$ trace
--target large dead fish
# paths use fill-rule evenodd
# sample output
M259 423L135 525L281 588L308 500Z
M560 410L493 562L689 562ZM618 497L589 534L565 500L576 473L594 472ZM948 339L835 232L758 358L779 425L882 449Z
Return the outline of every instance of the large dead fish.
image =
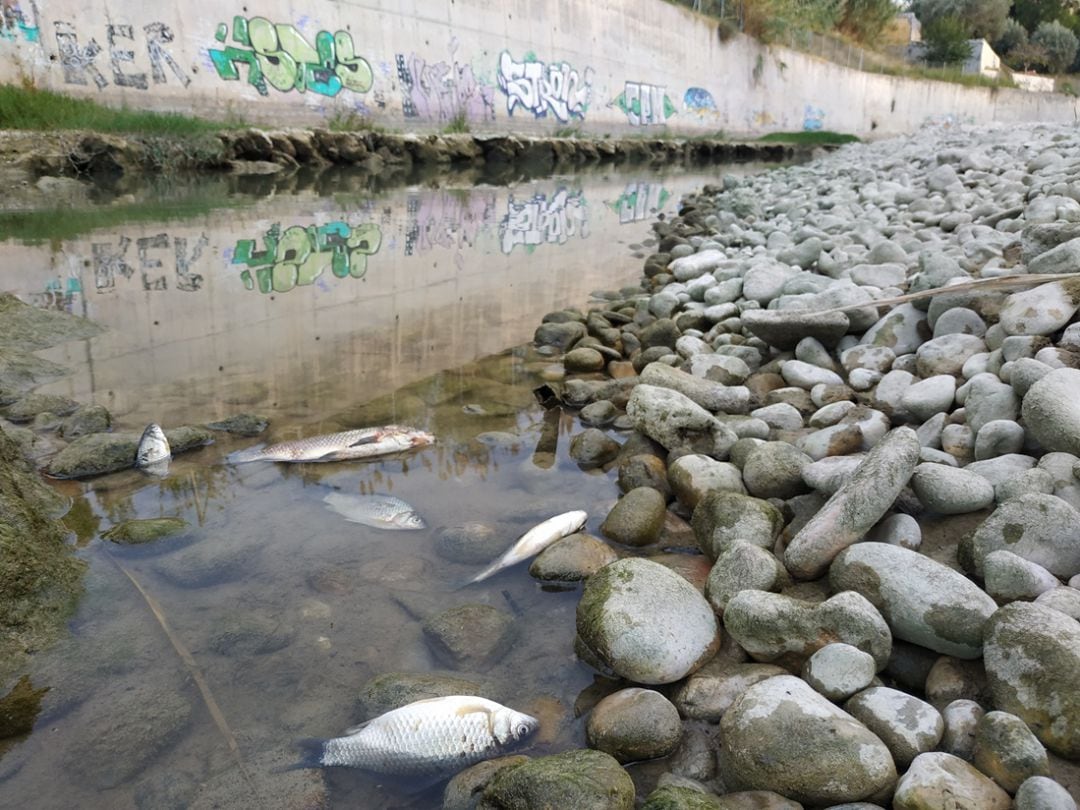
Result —
M323 462L370 458L396 453L431 444L435 439L431 433L409 427L394 425L380 426L317 436L270 445L262 448L251 448L231 453L228 459L232 464L256 461L305 462Z
M536 719L490 700L475 696L449 696L417 701L386 713L347 731L347 736L331 739L300 740L298 744L305 752L304 759L286 769L344 766L354 767L386 775L421 777L444 777L485 759L502 754L531 735L540 725Z
M587 512L575 510L552 517L529 530L509 549L486 568L465 583L466 585L479 582L506 568L537 554L559 539L579 531L587 521Z
M161 477L167 474L171 455L171 449L168 441L161 427L155 423L151 423L145 428L138 445L136 455L136 467L154 475Z
M378 494L358 495L336 492L331 492L324 496L323 500L329 508L341 515L347 520L380 529L413 530L426 528L426 524L422 518L410 504L395 496Z

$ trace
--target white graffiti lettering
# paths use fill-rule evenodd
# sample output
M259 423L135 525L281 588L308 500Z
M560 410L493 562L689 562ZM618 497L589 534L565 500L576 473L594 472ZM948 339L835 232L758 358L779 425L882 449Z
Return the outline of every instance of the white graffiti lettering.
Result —
M565 62L547 64L537 61L516 62L508 51L503 51L500 56L498 74L499 87L507 96L507 112L512 115L515 108L519 105L533 113L537 117L545 117L549 110L559 121L568 122L571 116L583 119L591 99L592 69L587 67L582 74Z

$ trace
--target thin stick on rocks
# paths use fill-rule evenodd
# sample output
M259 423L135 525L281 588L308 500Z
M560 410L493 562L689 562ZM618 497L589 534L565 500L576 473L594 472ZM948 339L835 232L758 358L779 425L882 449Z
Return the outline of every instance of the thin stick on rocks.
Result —
M988 289L1018 287L1072 279L1080 288L1080 274L1072 273L1060 274L1021 274L980 279L908 294L892 298L871 301L823 310L815 311L816 314L853 311L873 307L890 306L933 297L937 295L981 289Z
M179 657L184 663L197 687L210 715L235 759L245 781L257 796L258 792L243 762L237 741L210 689L208 683L191 653L171 628L160 605L144 588L131 572L110 555L108 555L113 564L128 578L145 602Z

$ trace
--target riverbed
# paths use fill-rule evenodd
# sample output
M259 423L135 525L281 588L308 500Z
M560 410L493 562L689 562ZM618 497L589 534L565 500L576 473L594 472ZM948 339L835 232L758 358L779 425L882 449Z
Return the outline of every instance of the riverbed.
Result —
M566 453L570 434L580 429L573 414L546 415L531 391L558 373L528 342L545 312L588 305L594 292L636 284L651 245L650 222L675 213L680 196L722 176L764 169L747 163L691 174L677 169L551 177L508 186L423 185L370 193L345 181L285 190L207 182L106 199L95 207L4 218L0 250L5 288L36 306L78 314L106 327L105 334L40 353L72 373L37 390L107 407L117 430L202 424L249 412L269 419L267 432L246 440L223 433L209 446L177 456L161 480L132 471L54 485L73 502L67 521L89 570L69 639L37 656L29 676L34 689L47 688L34 731L0 757L0 807L130 807L300 806L323 794L329 807L438 807L439 790L416 795L355 772L277 776L271 770L294 760L293 738L337 736L366 717L357 697L370 680L387 672L448 672L422 633L423 619L467 602L491 605L513 616L516 641L484 671L452 672L481 684L485 695L542 718L530 754L583 746L583 726L573 705L596 675L573 654L577 591L542 588L521 565L462 592L452 588L481 568L440 556L437 540L444 528L481 522L508 542L541 520L569 509L585 509L593 534L618 497L614 470L582 470ZM383 423L402 423L432 431L437 442L403 458L307 465L227 464L227 453L252 445ZM322 502L334 491L392 494L412 504L428 524L425 530L396 533L347 522ZM180 516L190 530L148 546L120 546L100 537L126 519ZM212 718L207 691L221 710Z

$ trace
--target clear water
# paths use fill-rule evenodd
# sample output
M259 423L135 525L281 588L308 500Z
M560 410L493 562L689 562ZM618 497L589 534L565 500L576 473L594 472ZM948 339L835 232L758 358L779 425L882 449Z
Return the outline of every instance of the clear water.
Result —
M480 568L440 558L434 542L440 528L472 521L490 525L508 544L531 525L565 510L585 509L594 534L618 494L613 471L582 471L567 455L570 434L581 428L564 413L556 456L536 452L544 417L531 392L551 363L527 345L544 312L589 303L591 291L636 284L656 214L673 212L681 195L721 176L720 168L706 174L640 173L555 177L510 187L404 188L372 195L334 188L261 194L184 189L182 205L149 196L112 202L107 224L68 234L12 229L0 245L5 287L32 303L84 315L107 327L105 334L40 353L72 370L69 376L40 389L107 406L117 429L138 431L151 420L171 428L253 411L272 420L268 432L253 440L221 435L214 445L177 456L161 481L133 471L55 486L74 500L69 522L88 567L85 592L65 642L36 656L29 674L35 688L49 687L34 731L0 755L0 808L310 807L438 807L439 789L416 794L353 770L272 772L295 759L293 738L336 736L362 719L356 698L367 681L383 673L445 671L420 630L423 617L469 602L485 603L516 615L517 641L508 654L484 672L453 673L480 682L483 694L541 718L543 726L528 754L541 754L584 745L583 721L574 717L575 698L595 677L572 653L577 592L543 590L521 565L462 592L450 588ZM413 424L436 433L438 443L404 458L325 464L225 464L225 455L242 446L388 422ZM430 528L392 533L345 521L321 502L329 488L394 494L415 506ZM124 519L165 515L184 517L191 531L147 546L117 546L99 534ZM198 682L221 710L216 723Z

